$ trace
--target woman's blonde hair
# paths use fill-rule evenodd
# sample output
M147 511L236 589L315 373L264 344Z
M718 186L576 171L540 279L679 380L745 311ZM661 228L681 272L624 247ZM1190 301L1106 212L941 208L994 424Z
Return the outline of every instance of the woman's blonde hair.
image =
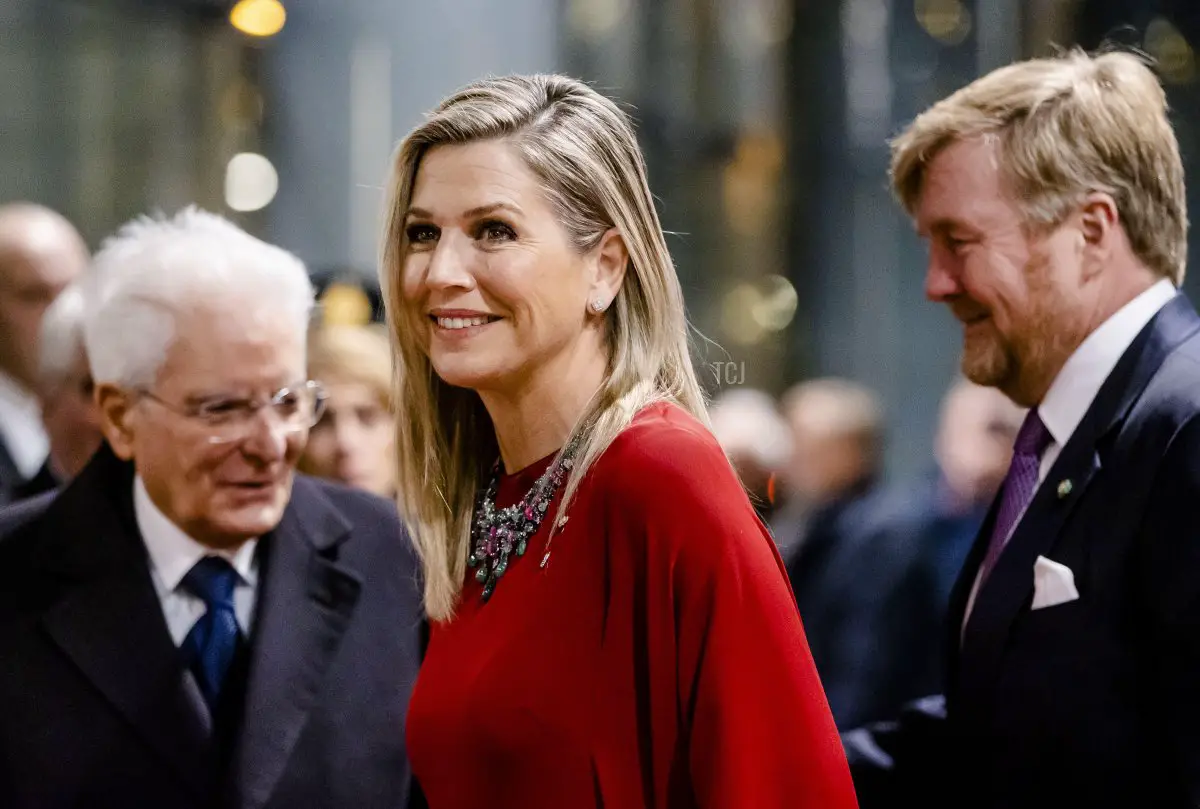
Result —
M1059 57L1029 60L1002 67L964 87L921 114L892 143L891 175L894 192L911 215L919 200L926 166L949 143L981 135L997 138L1001 167L1014 199L1030 225L1045 227L1059 225L1085 194L1099 190L1112 195L1135 255L1152 271L1181 285L1186 268L1188 228L1183 168L1176 137L1168 118L1165 92L1151 70L1137 55L1115 51L1092 56L1077 48Z
M392 411L393 358L387 334L380 326L320 326L310 334L308 349L308 377L324 382L343 381L366 385L374 392L385 409Z
M405 306L399 281L408 249L405 224L420 160L432 147L502 139L511 144L537 179L580 253L596 248L605 232L615 227L623 238L630 257L622 288L606 313L610 373L568 439L581 442L557 513L547 515L553 532L592 463L643 407L658 400L675 402L707 425L704 398L691 361L683 296L647 182L645 164L629 120L615 104L579 81L557 75L530 75L486 79L467 86L446 99L401 144L394 159L382 246L381 277L395 352L399 504L423 561L426 613L434 621L452 617L465 578L475 495L498 451L492 425L477 393L443 384L433 370L418 335L426 328L425 319Z

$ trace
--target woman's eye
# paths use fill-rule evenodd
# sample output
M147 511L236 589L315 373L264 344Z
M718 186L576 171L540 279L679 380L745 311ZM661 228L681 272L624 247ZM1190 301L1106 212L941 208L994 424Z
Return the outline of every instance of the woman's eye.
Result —
M412 224L407 227L406 234L410 244L421 244L435 242L438 236L438 231L434 226L425 224Z
M485 221L480 224L478 230L477 238L490 242L510 241L516 238L515 231L508 225L502 222L496 221Z

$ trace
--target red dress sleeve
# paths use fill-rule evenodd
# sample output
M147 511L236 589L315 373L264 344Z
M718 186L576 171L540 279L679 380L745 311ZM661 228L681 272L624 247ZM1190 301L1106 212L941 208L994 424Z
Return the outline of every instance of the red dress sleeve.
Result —
M849 809L857 804L844 752L810 654L785 569L772 540L715 440L699 423L672 407L666 420L650 419L636 423L614 444L606 465L613 482L609 513L609 538L625 537L634 567L643 566L644 630L647 643L644 687L649 703L659 805L681 805L674 797L683 788L697 807Z

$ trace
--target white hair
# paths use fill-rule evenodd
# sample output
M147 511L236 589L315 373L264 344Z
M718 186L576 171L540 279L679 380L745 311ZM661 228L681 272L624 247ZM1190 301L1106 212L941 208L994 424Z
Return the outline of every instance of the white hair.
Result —
M85 298L82 286L78 281L65 288L45 311L40 327L38 376L40 386L52 387L68 379L75 370L80 359L85 357L83 330L85 307Z
M89 274L84 336L92 374L97 383L106 382L131 387L152 385L173 340L180 315L203 306L210 309L236 308L292 317L301 335L306 334L316 298L305 264L287 251L259 240L218 215L190 206L173 217L142 217L127 224L102 244Z
M724 392L714 400L709 409L714 434L727 455L747 454L764 469L778 470L790 456L792 439L790 430L772 397L763 391L747 388L736 388Z

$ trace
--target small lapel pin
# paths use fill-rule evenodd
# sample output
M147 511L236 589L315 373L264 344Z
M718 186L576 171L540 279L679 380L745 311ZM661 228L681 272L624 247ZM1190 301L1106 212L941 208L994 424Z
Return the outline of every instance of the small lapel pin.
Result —
M1064 479L1057 485L1057 495L1059 499L1064 499L1073 491L1073 482L1069 479Z

